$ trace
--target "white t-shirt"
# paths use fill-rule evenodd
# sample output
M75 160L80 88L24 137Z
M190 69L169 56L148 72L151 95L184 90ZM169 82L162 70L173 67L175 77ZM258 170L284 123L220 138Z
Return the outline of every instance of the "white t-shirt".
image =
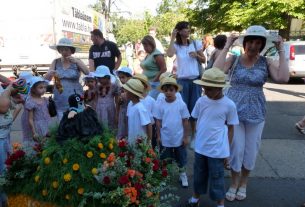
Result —
M153 112L153 110L155 106L155 101L156 103L155 99L148 95L143 99L140 99L140 101L145 107L149 113L152 125L153 124L154 124Z
M161 103L163 104L157 104L155 107L154 113L153 113L155 118L162 121L161 134L161 141L163 146L168 147L177 147L181 146L183 139L183 124L182 119L185 119L190 117L186 104L183 101L176 98L175 102L169 103L165 101Z
M234 102L225 96L223 98L216 100L209 99L206 95L198 99L193 110L191 114L197 120L196 129L195 148L195 152L209 157L216 158L226 158L230 156L227 125L225 125L225 121L229 125L235 125L239 124L237 112Z
M156 49L157 49L163 54L165 54L165 51L161 43L157 38L153 37L155 41L156 45Z
M194 58L190 57L189 53L192 52L198 51L202 49L202 45L201 41L199 41L195 40L197 50L195 50L194 43L192 42L187 46L180 45L174 44L175 50L176 50L177 70L177 78L193 79L198 77L199 75L198 62L196 58Z
M141 102L134 104L130 101L128 104L127 110L128 122L128 140L129 144L134 144L137 138L140 137L147 137L146 125L150 124L151 122L149 114L145 107Z
M162 92L158 94L156 102L161 101L165 101L165 94ZM176 99L181 100L183 100L181 95L180 92L176 92Z

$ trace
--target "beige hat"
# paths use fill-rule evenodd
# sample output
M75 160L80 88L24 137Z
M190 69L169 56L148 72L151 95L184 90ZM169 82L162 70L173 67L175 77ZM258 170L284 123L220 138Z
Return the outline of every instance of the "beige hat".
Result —
M226 79L224 72L218 68L213 67L213 68L206 70L203 74L201 78L201 80L195 80L193 81L195 84L212 87L217 87L221 88L226 87L230 87L230 84L227 83L225 77Z
M141 81L136 79L129 79L122 87L128 91L141 98L145 98L143 96L143 94L145 90L143 85Z
M69 39L64 37L65 38L61 38L56 45L50 46L48 46L52 49L57 50L58 47L67 47L74 48L75 50L75 52L79 52L80 50L80 48L74 46L72 40Z
M181 91L182 90L182 86L178 84L177 83L176 79L175 79L171 77L164 77L161 81L160 85L156 88L161 91L162 91L162 87L165 85L172 85L177 87L177 91Z
M167 77L171 77L176 79L176 75L171 73L172 72L165 72L161 74L159 78L159 79L161 82L163 78Z
M150 84L146 75L142 74L135 74L132 78L139 80L144 84L146 85L147 89L148 90L152 89L151 88Z

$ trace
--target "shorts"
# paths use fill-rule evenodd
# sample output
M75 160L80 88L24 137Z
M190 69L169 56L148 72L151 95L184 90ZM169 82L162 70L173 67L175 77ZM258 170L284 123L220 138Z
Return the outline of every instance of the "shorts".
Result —
M186 149L184 145L179 146L181 147L167 147L161 146L161 150L160 151L161 153L160 158L163 159L167 159L167 158L175 160L178 165L179 168L183 168L186 165L187 161L187 153Z
M208 187L209 189L209 195L212 200L217 201L221 200L225 198L224 173L224 159L222 158L211 158L200 154L195 152L194 169L194 181L193 179L194 190L195 194L206 194L207 192Z

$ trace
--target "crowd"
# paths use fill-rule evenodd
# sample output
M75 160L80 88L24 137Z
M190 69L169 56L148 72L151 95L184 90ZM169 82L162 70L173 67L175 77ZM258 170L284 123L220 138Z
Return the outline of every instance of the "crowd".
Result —
M246 199L249 174L254 168L261 141L262 132L265 122L266 105L263 89L269 75L275 82L283 83L289 80L288 66L283 53L283 41L281 37L274 43L279 53L279 65L260 55L269 38L265 28L261 26L250 26L244 35L238 36L232 34L228 37L220 35L214 39L210 36L204 37L204 44L200 41L195 41L190 38L190 26L188 22L178 22L172 33L168 51L161 50L153 29L140 41L142 46L138 45L136 49L139 56L144 51L146 55L138 65L142 68L121 67L122 56L116 44L104 39L102 32L96 29L91 32L92 47L89 52L89 68L80 60L72 56L78 50L68 38L61 38L57 45L50 47L60 53L61 57L53 61L49 70L44 77L36 77L26 73L20 74L20 79L13 83L1 76L0 81L11 84L0 95L0 174L5 170L4 164L10 145L10 128L17 114L14 110L14 105L19 103L23 104L22 124L24 145L29 147L49 136L49 127L51 119L48 108L49 100L44 97L48 81L55 79L54 93L53 98L56 106L58 123L62 119L64 112L79 109L71 108L68 103L69 96L75 93L83 96L85 104L95 110L100 123L113 131L118 139L126 138L129 144L134 144L138 137L145 137L151 141L152 146L160 149L162 159L170 158L175 160L179 168L181 184L184 188L188 186L188 178L185 167L188 161L186 146L192 141L195 154L193 196L187 201L186 206L199 206L200 195L209 192L210 198L217 202L217 207L223 207L225 199L229 201ZM176 56L176 75L167 71L164 54L170 57ZM231 185L226 193L224 184L224 167L231 169ZM238 54L229 51L238 38L245 52ZM81 73L86 87L85 91L80 83ZM304 126L299 123L300 128Z

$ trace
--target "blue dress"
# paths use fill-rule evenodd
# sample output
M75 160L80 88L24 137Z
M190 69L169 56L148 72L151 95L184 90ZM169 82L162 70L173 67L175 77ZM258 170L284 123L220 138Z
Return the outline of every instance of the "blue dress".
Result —
M253 123L257 124L262 122L265 120L266 108L266 101L265 96L263 90L263 86L267 80L268 76L268 69L266 57L260 56L256 63L250 68L246 68L241 64L239 59L235 69L234 69L231 81L231 87L228 91L227 95L230 99L234 101L236 105L239 119L240 122Z
M62 63L60 60L56 62L55 70L57 74L61 81L61 83L63 87L63 92L60 94L56 88L55 86L53 91L54 95L54 100L56 107L57 111L59 111L64 112L69 109L68 99L70 95L74 94L74 90L75 92L82 96L83 94L83 89L79 81L80 76L80 72L76 64L71 63L69 67L69 68L64 69Z

